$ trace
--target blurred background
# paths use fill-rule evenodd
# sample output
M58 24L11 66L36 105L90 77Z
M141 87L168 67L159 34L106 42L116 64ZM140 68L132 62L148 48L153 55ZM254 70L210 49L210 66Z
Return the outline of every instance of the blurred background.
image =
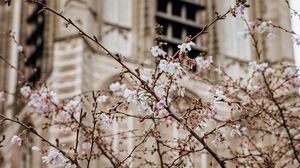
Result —
M60 100L67 99L82 92L94 89L105 88L116 79L120 71L116 62L109 57L100 49L83 37L74 29L70 26L66 28L66 23L61 19L48 12L40 11L42 7L31 3L25 3L21 0L12 0L10 6L0 3L0 54L9 64L0 60L0 90L5 90L11 94L5 103L0 104L0 112L10 117L18 115L21 120L38 126L41 121L22 115L23 107L16 96L24 78L34 86L46 82L57 93ZM204 26L215 18L215 12L222 14L235 4L235 0L82 0L41 0L48 6L58 11L63 11L63 15L69 17L85 31L89 34L98 37L102 44L114 53L119 53L126 57L126 62L131 67L135 67L141 64L153 64L154 59L150 52L155 34L154 28L157 23L164 26L163 40L169 44L165 49L170 54L177 52L177 45L182 43L188 35L194 35L201 31ZM229 16L224 20L220 21L208 30L208 32L195 40L196 45L188 55L192 58L201 55L212 55L217 65L224 67L228 73L235 77L247 76L247 70L248 62L255 60L255 54L250 38L242 38L237 33L245 31L246 26L242 20ZM258 18L266 20L290 30L296 27L287 5L285 0L249 0L250 8L246 10L245 16L248 21L254 21ZM261 38L259 45L263 53L263 59L271 64L276 64L282 62L294 63L300 57L293 45L290 34L274 29L276 37L272 39ZM16 146L1 148L0 153L0 167L26 168L43 167L40 157L31 152L31 148L19 150ZM192 94L200 95L205 88L191 82L185 86ZM5 127L0 127L0 132L4 133L9 137L19 130L18 126L9 125ZM215 167L209 163L210 158L204 155L199 157L198 167ZM55 130L44 133L51 138L51 134L56 134ZM18 69L24 76L20 75L15 69L10 68L10 64ZM18 52L18 46L23 46L24 51ZM12 31L15 35L15 42L11 36ZM66 137L60 141L69 141ZM103 165L99 162L94 165ZM214 78L213 74L207 74ZM33 137L31 141L36 141Z

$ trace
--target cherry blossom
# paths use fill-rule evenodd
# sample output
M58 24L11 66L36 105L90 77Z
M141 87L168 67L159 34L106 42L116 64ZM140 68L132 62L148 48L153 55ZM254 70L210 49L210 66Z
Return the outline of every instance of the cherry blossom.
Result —
M109 87L110 90L114 92L118 91L122 91L122 90L126 89L126 85L124 84L121 85L120 82L114 82L116 83L112 83Z
M83 142L81 145L82 150L86 153L88 153L89 152L91 147L91 143L87 142Z
M293 97L297 97L297 90L300 85L300 79L297 73L297 68L281 62L277 65L274 61L269 67L268 63L261 62L265 56L253 58L254 62L249 62L249 69L243 69L247 76L240 77L230 76L232 69L227 74L227 67L215 67L212 56L199 56L193 55L185 56L195 44L192 40L192 36L188 36L182 44L178 45L180 52L168 57L161 45L166 43L160 37L160 33L156 29L155 45L149 50L155 58L153 64L130 65L119 57L103 47L97 37L85 38L92 39L120 64L120 75L117 81L110 84L108 88L92 88L99 91L84 92L77 96L71 98L58 101L56 95L48 86L52 86L51 82L41 87L40 83L21 87L20 92L23 96L21 103L27 103L24 107L25 117L39 118L38 123L41 129L30 129L32 125L27 126L25 120L0 116L6 122L13 122L22 126L22 136L13 135L11 142L19 146L25 145L28 133L38 137L48 148L43 150L36 146L31 147L32 151L38 151L42 157L42 161L49 167L78 167L83 166L90 167L90 163L106 157L115 167L128 167L137 160L142 161L143 157L138 154L154 154L162 158L156 162L150 163L152 167L177 167L181 165L187 166L186 162L195 163L189 157L194 157L195 152L204 152L210 155L220 167L245 165L244 160L249 167L265 166L264 160L271 161L284 153L284 159L291 163L296 161L296 156L292 149L294 144L297 150L297 140L299 136L296 117L300 101L291 101ZM256 43L262 35L268 38L275 38L271 28L276 28L271 22L258 20L253 22L244 22L248 27L245 31L237 33L244 38L250 35L256 49L261 50L260 43ZM247 7L246 0L237 0L234 7L230 8L227 13L231 12L234 16L243 18ZM270 153L269 147L258 146L257 139L263 139L271 136L281 148L273 148ZM48 131L54 129L60 131L51 137L43 136L43 129ZM238 65L233 60L232 67L244 67L244 62L237 59ZM209 73L201 73L185 70L189 68L196 68ZM212 25L219 20L226 19L225 15L218 14ZM193 93L186 95L186 84L190 86ZM4 101L5 92L0 92L0 101ZM226 155L221 154L218 149L226 149ZM80 31L84 37L89 37L88 33ZM203 32L210 31L210 23ZM257 148L267 154L261 156ZM68 24L77 23L66 19ZM28 145L35 145L35 142L29 141ZM233 138L238 139L234 143L230 142ZM249 153L259 155L248 157ZM236 151L236 146L243 148ZM60 141L61 137L68 140ZM56 145L53 140L57 138ZM126 86L123 81L128 82ZM174 135L175 132L181 136ZM133 152L128 151L129 147ZM168 157L168 161L163 160Z
M107 126L112 124L112 121L108 115L104 113L102 113L101 115L100 113L100 118L102 123Z
M55 93L49 89L44 86L41 89L32 93L31 93L29 102L27 103L28 107L37 112L41 114L51 112L49 111L54 111L56 108L55 104L59 103Z
M107 101L108 97L109 96L103 95L102 95L98 97L97 100L98 103L105 103Z
M141 72L141 79L146 82L151 83L152 83L153 79L152 81L152 73L153 73L152 69L147 68L143 68Z
M157 96L162 97L165 95L166 95L166 90L164 86L165 85L157 85L154 87L154 91Z
M15 135L14 135L11 140L12 143L16 145L21 146L23 141L19 136Z
M265 70L268 66L268 64L266 63L262 63L260 64L255 61L251 62L250 61L249 65L254 71L258 71L261 72Z
M241 131L240 130L241 125L237 124L237 126L236 124L232 130L231 129L230 136L233 137L238 137L242 135Z
M212 58L212 56L206 57L206 58L199 56L195 58L197 65L199 69L206 69L213 63Z
M29 96L31 92L31 88L28 86L24 86L20 88L20 92L24 97L28 97Z
M244 13L245 13L246 7L243 3L238 3L235 7L233 12L235 16L239 18L243 17Z
M135 100L136 95L136 91L135 90L125 89L123 96L125 98L127 98L127 102L134 102Z
M175 78L182 78L186 76L186 74L185 70L181 67L180 63L176 62L168 62L165 60L161 60L159 64L159 66L160 72L164 72L174 77Z
M71 164L69 163L69 159L65 158L63 154L56 150L52 149L53 150L50 150L47 156L43 156L42 158L42 162L47 164L51 167L57 168L60 167L71 167Z
M297 45L300 46L300 37L295 35L292 37L293 42Z
M73 99L68 102L64 107L64 108L67 112L72 113L76 112L76 110L79 106L81 101L79 97L77 97Z
M227 98L224 94L224 93L221 89L217 89L215 92L215 101L220 101L228 99Z
M32 151L40 151L40 148L36 146L32 146L31 150L32 148Z
M69 111L63 110L62 110L55 116L54 120L55 118L55 121L61 122L65 122L68 118L69 120L70 115Z
M269 67L269 69L268 67L265 71L265 75L268 77L269 77L275 73L275 70Z
M191 41L185 43L183 43L180 45L178 45L178 47L182 53L183 52L191 51L191 47L196 45L195 44L195 43Z
M151 51L150 49L152 55L155 57L160 56L161 56L165 57L167 53L164 51L158 46L151 47Z
M256 27L257 26L255 22L248 22L248 26L250 31L255 31Z
M166 100L165 99L161 99L156 105L157 108L160 109L164 109L162 108L166 107Z
M261 34L267 31L268 31L269 27L269 26L268 22L264 21L262 22L257 26L255 30L256 32Z
M296 72L292 69L294 68L288 67L284 69L283 76L285 77L289 77L291 76Z

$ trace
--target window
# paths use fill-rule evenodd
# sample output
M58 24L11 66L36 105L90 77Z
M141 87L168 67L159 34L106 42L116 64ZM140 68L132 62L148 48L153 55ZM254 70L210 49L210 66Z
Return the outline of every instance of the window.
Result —
M199 3L194 1L184 0L157 0L156 22L164 27L164 32L161 38L168 43L169 48L165 50L175 52L178 50L177 45L181 43L189 35L194 35L202 30L201 24L197 22L198 14L206 8ZM204 51L199 44L198 45L196 41L196 45L193 49L193 56L199 55L200 53Z
M42 8L42 6L25 4L23 7L24 9L22 15L22 27L21 25L22 30L21 43L25 48L25 56L27 57L24 61L24 56L20 55L19 60L19 68L25 75L27 81L34 85L43 78L44 80L47 76L47 72L52 68L51 63L47 62L48 57L46 53L46 45L44 37L45 35L45 25L46 19L45 12L39 12ZM45 0L42 2L45 3Z

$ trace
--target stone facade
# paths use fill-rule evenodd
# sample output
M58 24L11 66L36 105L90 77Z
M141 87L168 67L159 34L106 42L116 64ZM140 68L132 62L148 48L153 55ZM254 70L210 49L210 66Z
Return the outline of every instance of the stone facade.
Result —
M158 13L156 8L158 1L152 0L87 0L83 1L77 0L50 0L46 3L58 11L62 11L85 31L98 37L105 46L114 53L119 53L126 57L126 64L133 68L141 63L150 64L153 60L149 50L153 43L154 32L153 28L158 18L162 18L185 25L197 27L213 20L213 10L223 13L233 4L235 0L179 0L187 4L179 10L181 17L172 17L176 3L175 1L167 0L166 13ZM64 21L45 13L46 23L44 30L46 35L43 55L50 56L46 64L53 66L49 74L45 79L58 95L60 100L66 99L85 91L107 88L109 84L115 80L121 68L100 49L83 37L73 27L66 28ZM208 34L201 37L197 40L197 47L214 56L214 60L221 66L225 66L230 74L236 77L244 76L248 74L244 67L248 65L248 62L254 59L254 52L250 39L239 39L236 32L245 30L245 24L229 15L225 21L221 21L209 30ZM12 64L18 67L18 57L15 44L10 42L7 32L11 27L17 30L17 39L21 38L27 23L21 22L21 10L25 5L18 0L14 0L10 8L0 5L0 33L6 38L0 38L0 54L7 58ZM290 22L289 11L285 6L284 1L264 0L249 0L252 7L246 14L250 21L258 17L272 21L276 24L283 25L290 30ZM274 63L285 61L294 62L292 43L289 37L283 32L276 32L276 38L267 42L264 41L260 44L266 57L264 59ZM9 148L5 147L11 151L1 151L0 167L15 168L43 167L39 156L25 150L20 153L17 147ZM0 62L0 88L15 93L17 86L17 73ZM202 96L202 90L207 89L204 85L191 81L186 87L191 94ZM209 156L203 155L194 157L198 167L214 167L211 163ZM187 20L188 10L187 5L205 6L202 11L196 12L194 21ZM15 105L15 97L10 97L8 102L0 106L1 111L10 116L14 110L11 106ZM1 129L9 139L19 128L14 125ZM172 35L175 30L170 25L166 38L172 42L176 43L176 39ZM122 123L122 127L132 128L134 124L130 120L126 123ZM104 166L104 161L93 162L94 167ZM182 39L188 33L188 28L179 33ZM115 123L114 128L116 132L122 128ZM180 136L178 132L172 131L173 136ZM55 129L45 135L56 134ZM39 124L39 119L30 119L35 121L35 125ZM4 145L11 146L8 139ZM133 146L128 141L128 150ZM198 90L191 92L197 86ZM22 111L19 116L22 120ZM154 161L159 158L152 158Z

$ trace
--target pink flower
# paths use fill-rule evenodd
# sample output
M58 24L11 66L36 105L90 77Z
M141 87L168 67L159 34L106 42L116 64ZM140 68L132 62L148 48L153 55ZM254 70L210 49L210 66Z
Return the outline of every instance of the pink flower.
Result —
M254 31L256 27L256 23L254 22L248 22L248 26L250 30L250 31Z
M244 4L240 3L239 3L237 7L235 8L235 12L234 10L236 16L240 18L244 15L245 11L246 8Z
M15 135L14 135L11 140L12 143L17 145L20 146L22 145L22 140L19 136Z
M163 109L166 105L165 99L161 99L156 105L157 108L159 109Z

